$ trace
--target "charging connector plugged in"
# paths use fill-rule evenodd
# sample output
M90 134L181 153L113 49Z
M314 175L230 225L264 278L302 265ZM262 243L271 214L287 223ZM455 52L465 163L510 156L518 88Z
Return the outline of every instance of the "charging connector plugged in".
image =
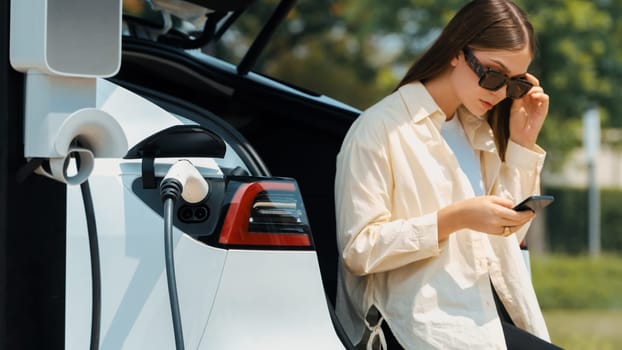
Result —
M176 350L184 350L184 342L181 313L178 296L176 282L174 260L173 237L173 212L176 202L180 196L187 202L191 204L199 203L207 197L209 190L209 185L192 163L187 160L180 160L171 167L162 181L160 187L160 192L164 207L164 242L166 275L167 281L175 341ZM202 211L194 211L192 215L201 215Z

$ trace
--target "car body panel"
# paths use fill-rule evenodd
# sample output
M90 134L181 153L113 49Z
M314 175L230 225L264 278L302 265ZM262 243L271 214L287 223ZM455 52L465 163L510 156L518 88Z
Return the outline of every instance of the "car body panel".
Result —
M176 276L186 346L199 349L282 348L312 348L339 349L343 347L333 327L315 251L239 250L212 247L193 238L178 227L174 232ZM95 206L100 251L102 295L101 349L169 349L174 347L163 255L163 226L162 213L147 205L133 189L135 181L141 181L141 160L125 159L98 159L88 181ZM67 196L66 349L81 349L87 346L90 326L90 270L85 216L79 186L68 186ZM171 114L145 99L108 81L98 81L98 107L114 116L122 127L130 147L160 129L193 121ZM224 160L208 158L189 158L205 178L224 178L218 163ZM155 176L162 177L177 158L156 159Z
M200 349L340 349L344 348L327 316L329 314L315 252L269 251L255 251L229 250L220 287Z
M112 160L97 161L96 169L89 181L95 205L100 250L102 297L101 349L170 349L174 347L163 256L164 245L163 224L161 216L142 203L128 188L135 175L121 175L121 167ZM206 246L177 230L174 232L176 273L180 305L183 312L185 342L189 348L195 348L199 343L211 309L226 256L226 251ZM78 186L68 187L66 299L66 349L88 349L90 330L90 273L88 241L83 205ZM115 171L104 174L102 167Z

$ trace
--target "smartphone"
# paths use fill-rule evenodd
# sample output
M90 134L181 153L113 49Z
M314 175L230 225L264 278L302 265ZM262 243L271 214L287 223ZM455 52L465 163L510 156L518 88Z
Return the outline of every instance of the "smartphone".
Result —
M551 195L534 195L528 197L514 207L513 209L517 211L531 210L535 212L549 205L554 201L554 197Z

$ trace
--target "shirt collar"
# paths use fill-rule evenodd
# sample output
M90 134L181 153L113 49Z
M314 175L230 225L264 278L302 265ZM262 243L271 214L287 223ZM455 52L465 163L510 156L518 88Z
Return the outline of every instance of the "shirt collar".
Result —
M417 81L402 86L398 90L402 100L406 106L409 114L414 122L417 123L424 119L429 117L439 131L446 120L446 115L437 104L421 82ZM496 145L494 141L493 131L484 117L479 117L471 113L462 105L457 112L458 116L463 126L466 135L474 149L489 152L496 152Z
M466 135L474 149L489 152L496 152L496 144L495 144L493 132L485 117L479 117L471 113L463 106L460 106L457 112L459 118L463 126Z
M415 123L417 123L426 118L429 117L437 128L439 131L446 118L446 116L421 82L417 81L405 85L399 88L398 90L402 100L406 106L409 114Z

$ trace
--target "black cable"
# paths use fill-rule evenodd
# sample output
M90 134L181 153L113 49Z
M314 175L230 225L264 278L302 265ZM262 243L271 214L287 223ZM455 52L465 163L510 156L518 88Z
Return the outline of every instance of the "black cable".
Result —
M89 243L92 289L92 310L90 344L89 349L94 350L98 350L99 346L101 318L101 273L97 230L93 203L88 180L80 184L85 213ZM33 158L22 168L18 172L17 178L18 182L23 182L37 167L46 165L47 159L41 158ZM80 158L76 155L76 164L79 169L80 163Z
M98 350L99 346L101 322L101 272L99 251L98 242L98 236L96 224L95 214L92 197L88 180L84 180L80 185L85 213L89 243L89 247L91 268L92 294L92 313L91 321L90 350ZM75 153L71 156L75 157L76 166L80 170L81 160L79 153ZM82 147L79 140L73 140L78 147Z
M18 183L22 183L39 167L45 165L43 164L49 160L45 158L31 158L27 163L18 169L16 176L16 180Z
M91 269L92 291L92 317L91 326L90 349L95 350L99 348L101 312L101 276L100 263L97 232L94 209L88 179L80 185L85 212L89 242Z
M176 180L172 179L162 180L161 191L161 197L164 202L164 236L165 262L167 277L167 281L173 326L176 348L178 350L184 350L182 322L181 324L181 315L178 297L176 283L174 260L173 241L173 219L175 202L179 197L182 190L182 185Z

